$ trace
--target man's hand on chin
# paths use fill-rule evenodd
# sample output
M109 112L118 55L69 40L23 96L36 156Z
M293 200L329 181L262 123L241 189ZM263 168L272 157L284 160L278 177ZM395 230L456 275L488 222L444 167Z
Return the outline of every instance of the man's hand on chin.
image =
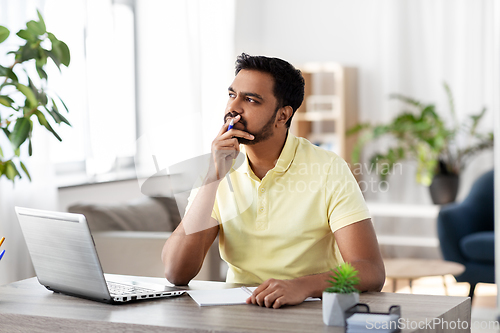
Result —
M258 287L246 301L247 304L254 304L270 308L271 307L276 309L284 305L294 305L302 303L309 295L304 281L300 279L286 280L268 279Z

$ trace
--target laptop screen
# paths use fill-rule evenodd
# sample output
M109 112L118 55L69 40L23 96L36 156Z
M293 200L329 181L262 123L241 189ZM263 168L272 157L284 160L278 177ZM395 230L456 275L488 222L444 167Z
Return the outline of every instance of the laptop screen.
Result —
M16 207L16 212L39 282L51 290L97 299L105 301L111 299L109 294L104 276L93 241L92 237L84 216L79 214L61 213Z

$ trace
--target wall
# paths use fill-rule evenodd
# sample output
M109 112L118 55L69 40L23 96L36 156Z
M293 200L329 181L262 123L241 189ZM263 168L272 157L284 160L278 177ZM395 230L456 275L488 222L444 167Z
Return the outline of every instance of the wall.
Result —
M273 0L238 0L236 10L235 56L242 52L280 57L298 66L309 61L333 61L358 68L359 82L359 120L379 123L388 121L401 111L401 106L387 97L396 92L408 95L426 102L434 102L439 113L447 120L451 120L448 104L442 84L443 80L449 83L454 94L458 119L462 121L485 106L489 109L480 126L483 131L492 131L493 115L492 109L494 94L492 84L494 59L491 51L493 47L493 0L482 0L473 2L445 0L436 1L386 0L373 1L367 0L344 1L340 0ZM391 193L376 193L374 199L383 201L430 204L427 188L414 184L415 164L404 163L404 175L394 175L390 181ZM493 167L493 155L491 151L480 155L462 174L459 201L467 194L471 185L477 176ZM368 147L365 156L374 148Z

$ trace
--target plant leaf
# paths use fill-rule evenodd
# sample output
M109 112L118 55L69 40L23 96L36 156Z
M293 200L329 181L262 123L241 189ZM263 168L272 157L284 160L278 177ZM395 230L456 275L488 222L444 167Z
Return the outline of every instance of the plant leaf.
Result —
M12 107L12 105L14 102L11 98L5 95L0 95L0 104L1 104L7 107Z
M9 180L14 181L16 176L20 176L18 177L21 178L21 176L18 171L16 167L12 161L10 160L6 162L5 163L5 168L4 172L6 176Z
M40 124L47 128L59 141L63 141L62 140L60 137L51 126L47 120L45 116L41 111L37 110L34 113L37 117Z
M7 128L3 127L1 128L4 133L8 139L10 137L10 133L11 133Z
M418 108L421 108L422 106L421 102L418 101L412 98L399 94L390 94L389 97L391 99L396 99L404 102L410 105L412 105Z
M11 68L7 68L7 77L11 79L13 82L17 83L19 81L17 76L13 71Z
M54 108L51 110L50 110L47 108L45 108L47 111L52 117L56 123L60 124L61 122L65 123L70 126L72 126L67 119L58 112L56 108Z
M56 94L59 100L63 106L67 113L69 113L69 109L68 108L64 102L59 95ZM54 104L55 106L55 103Z
M46 26L43 18L41 14L37 8L37 13L39 20L38 25L39 23L40 28L45 32L46 32Z
M5 27L4 26L0 26L0 43L4 42L9 36L10 35L10 31Z
M59 50L61 55L60 59L62 64L68 67L70 63L70 51L66 43L65 43L61 41L60 42L58 45Z
M36 58L38 55L38 51L36 47L34 48L31 46L34 45L29 42L27 42L26 45L22 46L20 50L21 50L21 54L20 61L22 62L27 61L32 59L36 59Z
M16 86L19 91L26 96L27 100L29 103L31 107L35 107L38 105L38 101L33 91L28 87L20 83L17 83Z
M29 119L24 117L22 118L18 118L16 121L14 128L12 132L9 136L9 139L14 150L18 149L23 142L28 138L29 133L31 129L31 123Z
M336 270L332 269L333 275L330 275L331 280L327 280L332 286L324 290L328 292L341 293L347 293L360 292L353 286L359 284L359 278L357 277L358 271L349 263L343 263L338 266Z
M32 181L31 177L28 171L28 170L22 161L20 161L21 168L22 168L24 172L27 176L30 181Z
M444 80L443 84L448 100L449 107L451 112L454 124L454 131L458 131L460 126L458 121L455 109L454 100L451 90L448 84Z
M43 106L45 106L48 102L48 98L46 94L43 90L38 90L38 89L33 82L29 76L27 75L28 77L29 87L32 91L34 93L35 97L39 103Z
M35 37L27 30L20 30L16 35L23 39L27 40L28 41L34 42L35 41Z
M31 131L28 138L29 143L28 148L29 157L30 156L32 156L32 144L31 135Z
M40 78L40 79L44 79L47 80L48 78L47 74L43 69L42 67L37 66L36 69L38 74Z
M60 69L61 61L60 61L58 56L56 56L52 49L51 51L46 51L47 54L53 61L60 71Z
M27 28L30 33L36 36L38 36L42 35L46 33L44 23L42 26L40 23L33 20L32 20L27 23Z

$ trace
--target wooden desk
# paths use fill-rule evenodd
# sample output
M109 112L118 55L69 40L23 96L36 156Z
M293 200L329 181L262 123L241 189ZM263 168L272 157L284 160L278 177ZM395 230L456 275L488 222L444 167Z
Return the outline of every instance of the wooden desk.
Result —
M110 305L50 292L40 285L35 277L0 287L0 332L166 332L337 332L344 332L343 328L325 326L322 321L321 302L306 302L296 306L290 306L279 309L271 309L250 305L199 307L188 295L172 298L145 301L122 305ZM471 300L465 297L431 296L385 293L364 293L360 295L360 302L368 303L373 311L387 311L390 305L397 304L401 305L403 319L417 324L439 318L448 321L466 321L470 325ZM223 289L235 286L219 282L192 281L190 285L192 289ZM137 277L138 280L169 285L165 279ZM432 332L436 330L403 329L403 332Z

